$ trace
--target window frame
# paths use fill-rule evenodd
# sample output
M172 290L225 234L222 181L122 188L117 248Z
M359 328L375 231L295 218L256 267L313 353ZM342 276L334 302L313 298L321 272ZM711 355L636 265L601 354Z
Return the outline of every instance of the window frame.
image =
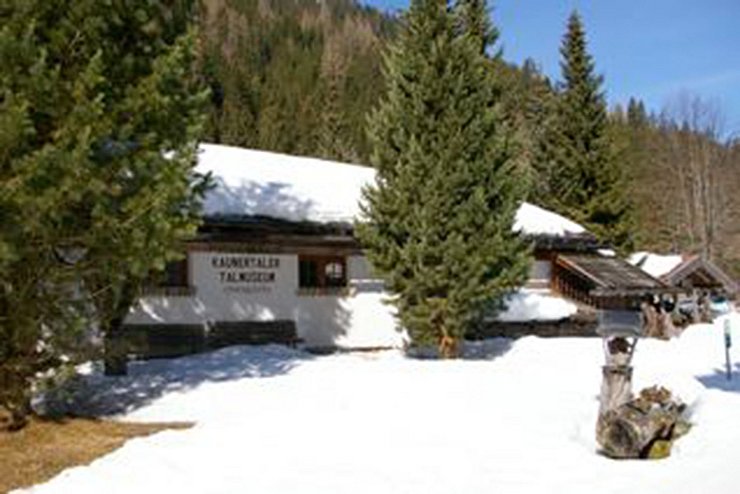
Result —
M186 254L182 259L168 262L162 272L153 274L148 283L146 283L143 289L143 295L156 296L190 296L195 294L195 288L192 284L191 279L191 273L190 256Z
M338 255L308 255L298 254L298 295L344 295L348 293L349 283L349 279L347 270L348 264L346 256ZM341 278L329 276L327 268L333 265L337 265L341 267ZM314 267L309 283L306 282L306 277L304 269L307 263L313 263ZM331 279L340 280L332 282Z

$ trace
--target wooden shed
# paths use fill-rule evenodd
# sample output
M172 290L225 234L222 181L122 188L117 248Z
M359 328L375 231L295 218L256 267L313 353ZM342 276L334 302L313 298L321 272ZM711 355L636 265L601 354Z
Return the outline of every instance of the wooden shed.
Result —
M671 286L680 288L686 291L698 290L715 295L724 295L733 298L737 295L738 289L738 285L720 268L708 259L698 255L694 255L687 258L673 269L660 277L662 281Z
M637 310L644 298L676 293L676 289L616 256L601 256L594 253L574 254L557 254L553 267L552 285L554 290L567 297L600 309L624 309Z

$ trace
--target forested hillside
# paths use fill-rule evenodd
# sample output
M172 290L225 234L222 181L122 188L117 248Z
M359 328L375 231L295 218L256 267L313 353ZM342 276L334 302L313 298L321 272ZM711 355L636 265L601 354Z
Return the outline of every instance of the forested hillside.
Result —
M383 52L398 31L401 20L352 0L203 0L201 19L202 74L212 94L206 141L369 164L369 145L366 132L368 115L384 93ZM659 114L648 115L638 98L627 106L609 109L605 134L598 139L610 164L605 170L623 176L617 190L629 209L630 238L623 241L626 248L703 253L740 274L740 199L734 191L740 186L740 145L726 140L719 124L722 111L688 96ZM547 160L571 162L557 157L565 145L559 135L572 133L566 127L574 119L564 110L566 87L543 76L533 60L520 66L505 62L506 52L502 58L491 58L491 74L498 83L506 124L512 126L517 163L531 173L531 201L552 208L561 200L552 189L553 172L560 188L568 190L562 170L548 170ZM593 77L598 81L598 59ZM595 95L604 90L594 86ZM560 211L571 216L577 213Z
M206 139L214 142L296 154L329 157L347 161L366 162L368 153L365 126L367 112L374 105L382 91L381 51L394 30L395 20L376 10L360 6L351 0L204 0L201 21L204 75L212 92L212 106Z
M640 100L631 100L626 109L618 107L611 112L612 142L621 161L627 169L629 194L636 215L635 228L638 248L666 252L699 253L717 261L738 276L740 271L740 142L736 139L729 139L722 127L722 113L719 107L694 95L684 94L677 97L658 114L648 115Z

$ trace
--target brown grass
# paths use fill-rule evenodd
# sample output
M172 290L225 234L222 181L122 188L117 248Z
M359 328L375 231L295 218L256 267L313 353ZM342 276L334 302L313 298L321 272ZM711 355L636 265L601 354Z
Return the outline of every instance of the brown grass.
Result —
M184 429L193 425L185 423L128 423L74 418L74 419L53 420L34 419L21 431L10 433L0 432L0 493L5 493L17 488L26 487L49 480L66 468L88 464L97 458L118 449L130 438L146 436L167 429Z

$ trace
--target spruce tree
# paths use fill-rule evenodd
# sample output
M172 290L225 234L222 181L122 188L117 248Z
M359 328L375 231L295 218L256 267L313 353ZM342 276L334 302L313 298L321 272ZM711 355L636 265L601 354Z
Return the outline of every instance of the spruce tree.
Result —
M563 81L558 85L559 95L554 117L549 124L546 137L543 141L544 148L539 166L541 173L545 175L546 195L538 201L581 223L600 238L622 250L628 250L632 242L631 233L631 215L626 193L623 167L615 158L613 147L609 137L606 103L602 88L603 78L595 74L594 62L587 50L585 33L581 19L577 12L573 12L568 21L567 30L561 46L561 65Z
M181 241L194 231L204 181L192 174L206 94L199 90L194 71L194 34L189 31L194 13L193 2L148 2L81 0L11 0L0 11L0 141L0 383L0 404L19 417L27 410L29 384L36 372L60 364L60 354L74 359L86 341L84 329L94 324L106 332L121 320L135 298L140 281L179 255Z
M459 29L461 25L486 25L482 18L473 23L463 0L451 8L445 0L413 0L403 20L404 28L387 55L385 68L387 95L369 121L369 135L372 146L372 163L377 169L376 184L365 191L365 217L357 226L357 232L375 268L384 275L401 323L416 345L438 345L441 356L454 357L465 333L487 307L499 307L502 296L525 280L528 266L528 248L512 230L515 214L526 187L518 175L499 105L500 94L491 77L480 30Z

